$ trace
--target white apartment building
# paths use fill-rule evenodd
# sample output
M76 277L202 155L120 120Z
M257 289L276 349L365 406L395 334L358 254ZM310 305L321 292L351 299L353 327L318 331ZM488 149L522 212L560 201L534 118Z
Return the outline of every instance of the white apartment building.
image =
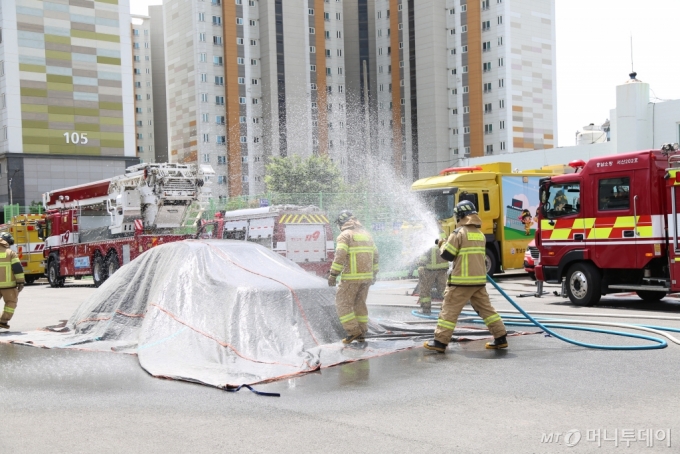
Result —
M135 106L135 130L137 154L141 162L155 162L154 129L153 89L154 83L152 71L151 34L151 22L148 16L132 15L131 31Z
M210 163L216 169L217 175L213 193L220 198L264 192L264 165L269 156L326 154L344 164L346 157L344 58L342 2L320 0L210 0L168 0L163 6L165 26L169 139L170 161Z
M370 129L372 151L379 159L391 161L397 171L412 179L433 174L465 157L490 155L535 149L550 149L556 144L554 0L418 0L345 0L345 10L359 10L350 24L360 37L347 42L350 64L361 65L367 61L370 116L370 124L362 128L363 116L350 123L350 128ZM363 83L362 68L353 68L349 82L350 93L361 93Z

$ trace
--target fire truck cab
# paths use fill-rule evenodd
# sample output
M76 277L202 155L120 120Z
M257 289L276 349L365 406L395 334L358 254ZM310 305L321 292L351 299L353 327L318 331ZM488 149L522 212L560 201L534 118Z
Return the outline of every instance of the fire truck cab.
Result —
M541 179L540 185L539 228L535 236L539 254L535 270L538 279L550 283L563 283L569 298L576 305L589 306L597 303L603 295L625 291L633 291L644 300L650 302L658 301L670 292L680 290L680 246L678 242L678 227L677 202L680 195L680 178L676 181L676 173L680 168L680 156L674 154L678 148L669 145L660 150L650 150L593 158L586 163L576 160L570 164L578 172Z

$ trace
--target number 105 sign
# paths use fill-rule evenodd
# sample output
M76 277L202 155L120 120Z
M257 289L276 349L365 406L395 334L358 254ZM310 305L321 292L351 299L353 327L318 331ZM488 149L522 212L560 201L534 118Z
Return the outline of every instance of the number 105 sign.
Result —
M62 134L65 138L66 144L82 144L84 145L88 143L87 133L70 132L66 132Z

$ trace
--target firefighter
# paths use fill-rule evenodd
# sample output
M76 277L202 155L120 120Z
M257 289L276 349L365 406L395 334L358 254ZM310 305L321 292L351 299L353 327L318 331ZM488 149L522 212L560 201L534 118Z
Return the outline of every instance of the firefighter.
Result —
M565 206L568 202L568 200L566 196L562 190L557 191L557 192L553 202L554 208L555 210L560 211L564 210Z
M14 240L11 234L5 232L0 235L0 295L5 302L4 309L0 318L0 328L9 329L10 327L8 323L11 319L14 313L18 300L18 295L23 289L25 282L24 271L19 259L14 251L9 248L14 244Z
M444 353L453 333L459 315L468 300L474 309L480 316L494 337L494 341L486 344L487 349L507 348L506 330L500 316L492 306L486 288L485 237L480 229L482 224L473 203L469 201L461 201L454 209L458 227L449 237L447 241L441 241L441 257L447 260L455 261L453 270L449 277L448 283L449 287L444 300L433 339L423 344L426 349Z
M431 314L431 290L434 285L439 293L443 295L446 288L447 280L447 271L449 266L449 262L441 258L438 245L436 243L426 254L420 257L420 262L421 266L418 269L419 283L418 281L419 295L418 304L420 305L423 314Z
M364 336L367 331L368 315L366 300L369 288L375 281L379 269L378 262L378 251L371 236L356 219L350 211L344 210L338 216L336 222L341 231L336 241L335 259L332 265L328 281L329 286L335 286L337 279L341 274L341 281L336 296L336 309L341 322L348 336L342 342L348 345L354 341L363 342Z

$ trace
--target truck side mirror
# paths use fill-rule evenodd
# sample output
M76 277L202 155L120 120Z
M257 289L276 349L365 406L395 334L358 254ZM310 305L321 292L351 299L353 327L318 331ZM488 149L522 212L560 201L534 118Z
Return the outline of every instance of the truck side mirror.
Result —
M42 225L38 227L38 237L42 240L46 239L45 238L45 229Z

